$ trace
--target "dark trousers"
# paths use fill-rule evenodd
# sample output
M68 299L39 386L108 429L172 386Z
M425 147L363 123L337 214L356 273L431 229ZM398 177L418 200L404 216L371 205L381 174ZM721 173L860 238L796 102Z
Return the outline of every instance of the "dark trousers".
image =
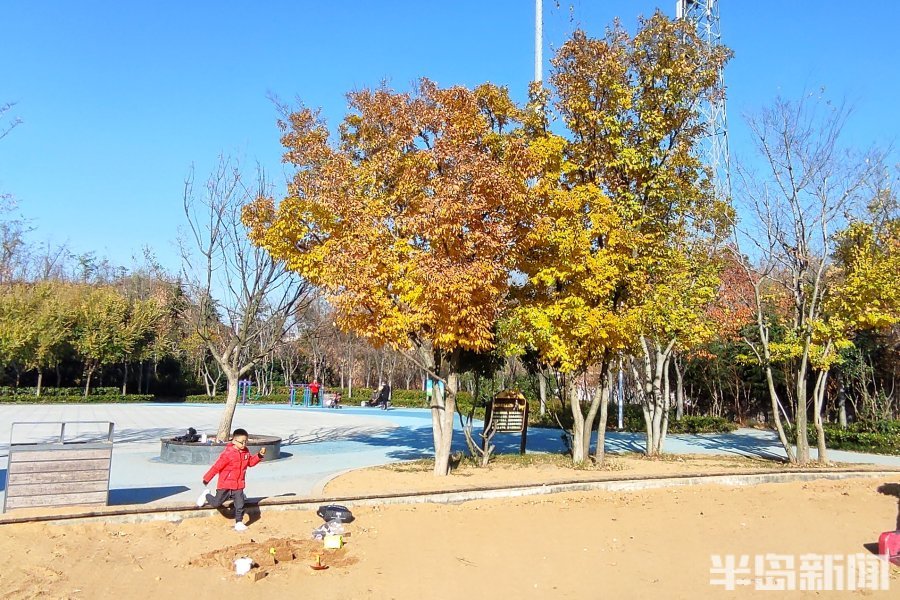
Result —
M217 489L215 495L209 494L206 495L207 504L215 508L219 508L229 499L233 501L236 522L242 522L246 498L243 490Z

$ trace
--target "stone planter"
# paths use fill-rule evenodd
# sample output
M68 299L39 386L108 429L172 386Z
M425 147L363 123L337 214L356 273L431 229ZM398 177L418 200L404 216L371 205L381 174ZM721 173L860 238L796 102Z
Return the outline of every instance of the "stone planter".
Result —
M162 462L177 464L185 464L208 465L213 464L227 445L223 443L178 442L171 438L162 438L160 457ZM266 447L266 454L263 458L264 463L279 459L281 455L281 447L282 439L278 437L250 434L248 438L248 448L251 454L257 454L261 448Z

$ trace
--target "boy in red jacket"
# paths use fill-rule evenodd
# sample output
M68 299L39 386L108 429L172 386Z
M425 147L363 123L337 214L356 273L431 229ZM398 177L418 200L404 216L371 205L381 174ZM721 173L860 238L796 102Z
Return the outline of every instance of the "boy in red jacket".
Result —
M235 531L244 531L248 528L243 522L244 505L246 498L244 494L246 470L258 464L266 453L266 448L261 448L258 455L251 455L247 447L248 433L243 429L238 428L233 432L232 439L215 463L203 477L203 483L206 487L214 476L218 475L218 483L215 496L209 493L209 489L205 489L197 501L197 506L201 507L208 503L212 507L218 508L229 499L233 500L236 522L234 527Z

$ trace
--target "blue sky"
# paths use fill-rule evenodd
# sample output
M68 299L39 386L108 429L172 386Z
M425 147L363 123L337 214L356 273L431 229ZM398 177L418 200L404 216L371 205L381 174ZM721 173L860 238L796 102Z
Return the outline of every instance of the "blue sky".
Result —
M332 125L344 115L346 91L388 82L399 90L424 75L443 85L491 82L509 86L515 97L522 99L533 72L533 0L397 0L132 2L7 0L0 14L0 103L17 102L13 113L24 122L0 142L0 191L12 193L35 228L34 241L68 242L75 253L93 251L125 266L148 245L168 268L178 269L174 240L183 222L181 199L184 178L194 163L200 180L222 152L241 157L250 170L257 160L275 174L283 173L271 94L319 107ZM894 143L900 135L900 120L897 116L900 3L884 0L850 3L843 1L721 0L723 39L736 53L726 72L732 153L741 156L748 152L741 114L758 109L779 94L789 98L824 87L831 98L848 100L856 109L846 131L848 140L861 145ZM545 0L545 62L576 26L598 36L616 15L632 31L639 14L649 15L659 6L672 16L675 1L617 0Z

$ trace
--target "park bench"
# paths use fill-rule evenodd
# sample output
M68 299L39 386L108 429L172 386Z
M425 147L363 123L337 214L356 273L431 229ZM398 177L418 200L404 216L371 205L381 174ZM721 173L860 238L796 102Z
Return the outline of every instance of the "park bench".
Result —
M14 422L11 428L7 480L3 510L33 507L107 505L112 452L114 424L110 422L81 422ZM58 432L51 435L34 436L40 430Z
M487 449L494 434L499 433L517 433L521 435L520 454L525 454L526 450L528 417L528 404L526 398L517 390L506 390L500 392L486 405L485 422L483 433L483 449Z

